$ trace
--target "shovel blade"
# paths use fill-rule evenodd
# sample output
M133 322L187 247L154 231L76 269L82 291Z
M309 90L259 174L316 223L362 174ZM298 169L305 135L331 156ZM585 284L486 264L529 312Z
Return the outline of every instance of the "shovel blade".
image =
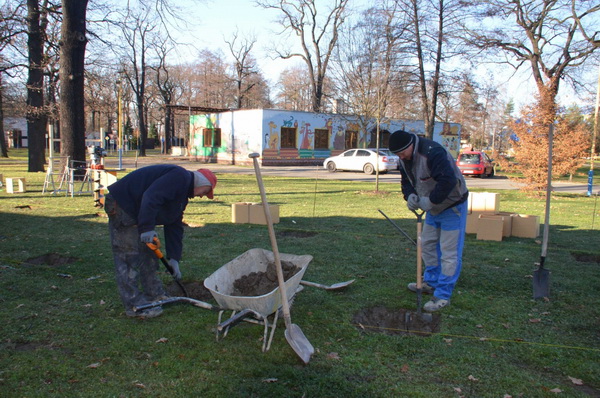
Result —
M312 355L314 354L314 348L305 336L299 326L295 324L292 324L288 327L287 327L284 334L289 344L296 353L304 363L304 364L308 364Z
M541 267L533 272L533 298L536 299L547 297L549 297L549 277L550 271Z
M347 281L343 282L339 282L331 285L332 286L327 287L326 290L336 290L344 288L348 286L354 282L355 280L354 279Z

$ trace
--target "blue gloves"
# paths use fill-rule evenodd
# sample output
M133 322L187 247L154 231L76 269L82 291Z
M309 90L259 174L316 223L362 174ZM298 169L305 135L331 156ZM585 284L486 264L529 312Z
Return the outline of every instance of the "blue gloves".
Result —
M173 277L177 280L180 280L182 276L182 275L179 269L179 265L178 261L173 259L169 259L168 262L173 272L172 273Z
M430 201L429 197L425 196L418 198L418 207L422 209L423 211L427 212L431 210L433 206L432 202Z
M416 211L419 207L419 197L415 194L413 193L409 195L407 201L407 205L408 209L412 211Z
M152 243L154 242L154 238L158 238L158 237L157 233L153 230L152 231L148 231L141 234L140 237L141 242L146 243Z

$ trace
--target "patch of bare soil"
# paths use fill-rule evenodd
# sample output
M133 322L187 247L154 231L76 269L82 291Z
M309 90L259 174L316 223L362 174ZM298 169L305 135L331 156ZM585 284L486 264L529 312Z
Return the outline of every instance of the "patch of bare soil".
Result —
M599 263L600 265L600 255L587 254L577 253L571 253L577 262L595 263Z
M24 265L38 265L59 266L71 263L77 260L77 259L73 257L63 256L57 253L48 253L41 256L29 258L30 259L25 260Z
M253 272L234 281L234 289L231 295L234 296L239 296L250 297L263 295L271 292L278 287L278 281L275 263L269 263L265 272ZM285 282L301 270L301 268L295 266L293 263L285 261L281 261L282 268Z
M441 321L441 315L437 313L432 314L432 318L431 322L427 322L421 319L417 316L416 310L406 309L390 309L380 306L362 309L353 316L353 324L362 331L369 332L383 333L390 335L415 335L427 337L440 331Z
M212 295L208 289L204 285L204 281L197 282L181 282L188 294L189 298L190 298L202 301L207 301L211 299ZM184 293L178 285L174 281L164 287L168 295L176 297L185 295Z
M277 235L278 238L305 238L312 237L318 234L316 233L318 232L310 231L287 230L283 230L281 231L277 231L276 235Z

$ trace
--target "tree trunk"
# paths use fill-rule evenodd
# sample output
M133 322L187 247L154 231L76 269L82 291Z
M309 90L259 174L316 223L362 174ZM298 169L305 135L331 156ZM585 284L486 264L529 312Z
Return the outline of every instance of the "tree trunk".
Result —
M146 142L148 137L148 133L144 111L144 105L143 88L140 88L140 93L137 97L137 109L139 124L139 128L140 140L141 142L139 146L139 156L142 157L146 156Z
M43 44L44 46L43 34L40 23L40 9L38 0L27 0L28 13L27 17L28 27L28 50L29 72L27 84L27 109L26 113L27 123L28 153L28 172L34 172L44 171L45 157L45 136L46 114L44 108L43 81Z
M2 78L3 76L0 71L0 157L8 158L8 152L7 147L6 136L4 132L4 125L3 104L3 100L2 102L3 94L3 82Z
M60 75L61 88L60 99L60 110L61 152L62 156L69 156L71 161L86 162L84 100L84 70L85 50L87 42L86 35L86 12L88 0L62 0L62 6L63 18L61 30Z

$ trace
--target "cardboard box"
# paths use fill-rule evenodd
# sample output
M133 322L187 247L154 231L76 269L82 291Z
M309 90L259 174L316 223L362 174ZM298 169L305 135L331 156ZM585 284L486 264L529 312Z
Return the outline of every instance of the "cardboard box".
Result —
M518 214L515 214L512 221L512 228L511 235L516 237L531 238L535 238L539 236L539 216Z
M496 213L499 211L500 203L500 197L498 193L482 192L469 192L469 202L468 207L470 212L491 213Z
M466 228L465 232L468 234L476 234L478 229L478 227L479 215L484 213L476 212L472 212L467 215Z
M250 202L240 202L232 204L232 223L242 224L245 223L249 223L250 206L253 204Z
M477 224L477 239L481 240L502 241L503 234L504 220L505 216L501 216L486 214L480 214Z
M250 212L249 213L249 223L254 224L267 225L266 219L264 211L262 204L251 204L249 208ZM279 223L279 206L277 205L269 204L269 208L273 224Z
M516 213L504 212L497 212L496 215L504 217L503 218L503 237L510 237L512 234L512 228L513 218L518 215Z
M262 204L250 202L240 202L232 204L232 223L240 224L247 223L265 225L267 224ZM269 204L269 207L273 224L279 223L279 205Z

